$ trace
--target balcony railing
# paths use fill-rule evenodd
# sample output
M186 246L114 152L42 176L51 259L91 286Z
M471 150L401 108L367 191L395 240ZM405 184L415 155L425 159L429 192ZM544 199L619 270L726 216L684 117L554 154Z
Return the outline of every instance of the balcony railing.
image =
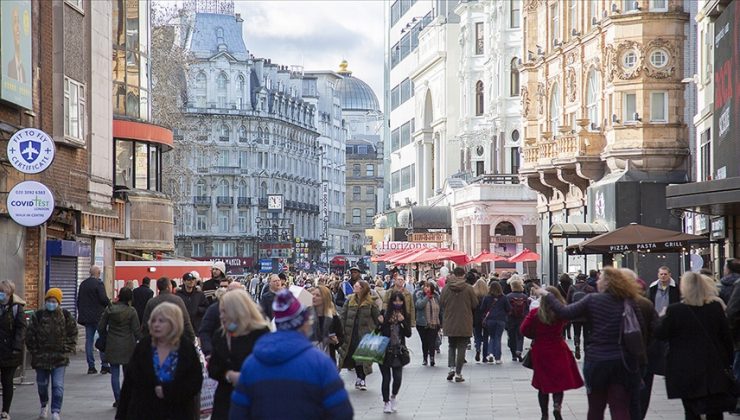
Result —
M209 206L211 203L211 198L208 196L194 196L193 199L195 205L204 205Z
M525 144L523 151L523 162L525 166L530 167L540 164L544 164L551 163L551 159L563 159L594 156L599 156L603 149L604 143L604 137L599 133L583 132L579 134L571 133L563 133L555 137L554 140L549 140L547 135L543 140L533 144Z
M484 174L476 177L471 180L471 183L494 184L519 184L519 176L516 174Z
M240 173L240 168L238 167L220 166L214 166L211 171L217 174L230 175L236 175Z
M247 207L251 206L251 198L249 197L238 197L237 199L237 203L238 207Z
M218 196L217 199L217 205L220 206L229 206L233 205L233 197L227 196Z
M266 197L264 198L258 198L258 206L261 207L267 207L267 203L268 201Z

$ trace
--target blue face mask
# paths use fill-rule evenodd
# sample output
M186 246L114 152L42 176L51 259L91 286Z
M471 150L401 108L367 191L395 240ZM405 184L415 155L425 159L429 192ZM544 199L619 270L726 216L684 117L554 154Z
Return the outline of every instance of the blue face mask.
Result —
M399 310L403 308L404 304L402 303L398 303L394 302L393 305L395 309Z
M237 330L238 326L239 325L233 322L227 326L227 331L229 332L233 332Z
M59 304L57 302L53 301L47 301L45 305L47 311L54 311L58 308Z
M8 297L6 293L4 292L0 292L0 303L4 304L7 303L8 299Z

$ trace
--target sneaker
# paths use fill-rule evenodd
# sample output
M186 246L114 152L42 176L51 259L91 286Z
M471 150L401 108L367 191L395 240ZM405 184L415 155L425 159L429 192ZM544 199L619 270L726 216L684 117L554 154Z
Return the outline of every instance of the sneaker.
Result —
M480 351L476 351L475 357L475 361L478 362L480 362L481 358L481 355Z
M51 420L61 420L60 414L56 412L55 411L52 415Z
M109 366L105 367L101 367L100 374L109 374L111 373L110 368Z
M427 359L425 359L427 358L423 359L422 366L427 366Z
M487 358L487 362L489 363L493 363L494 361L494 357L493 355L489 355Z
M495 362L495 364L499 365L502 364L502 360L500 359L496 359Z
M392 411L395 412L397 411L397 400L396 396L391 396L390 400L391 408Z
M392 413L393 411L391 407L391 405L390 401L384 403L384 407L383 412L386 413Z
M366 391L367 389L366 385L365 380L360 380L359 390L360 389L362 391Z
M113 408L117 408L118 406L118 401L114 401L112 405Z
M455 375L455 371L454 370L450 370L447 376L447 381L452 381Z
M48 406L42 406L40 410L39 419L46 419L48 416Z
M89 368L88 369L87 374L94 374L98 373L98 372L95 367L91 367Z
M0 412L0 420L9 420L11 419L10 415L6 412L2 412L1 414Z
M454 376L454 381L458 383L466 381L465 380L460 373Z
M435 365L435 359L433 355L430 358L430 366L434 367Z
M361 379L357 379L355 383L355 389L360 389L362 380Z

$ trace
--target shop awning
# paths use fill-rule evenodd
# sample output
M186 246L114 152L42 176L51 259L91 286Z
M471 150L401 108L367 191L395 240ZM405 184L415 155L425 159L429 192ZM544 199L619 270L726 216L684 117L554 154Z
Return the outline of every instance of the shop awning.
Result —
M678 252L688 249L693 245L706 243L710 242L707 237L675 231L644 226L633 223L615 230L567 247L568 254L572 255L595 254L612 254L628 252L648 252L655 253Z
M560 223L552 225L550 232L550 238L591 238L608 232L609 231L607 227L601 224L595 223Z
M671 209L682 209L705 214L725 216L734 215L740 215L740 177L673 185L669 185L666 189L666 208Z

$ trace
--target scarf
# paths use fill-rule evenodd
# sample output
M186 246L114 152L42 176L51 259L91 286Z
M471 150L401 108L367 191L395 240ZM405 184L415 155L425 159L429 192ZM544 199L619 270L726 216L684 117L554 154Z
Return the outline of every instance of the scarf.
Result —
M437 328L439 325L439 318L440 308L436 296L431 298L425 308L425 314L427 321L427 328Z

